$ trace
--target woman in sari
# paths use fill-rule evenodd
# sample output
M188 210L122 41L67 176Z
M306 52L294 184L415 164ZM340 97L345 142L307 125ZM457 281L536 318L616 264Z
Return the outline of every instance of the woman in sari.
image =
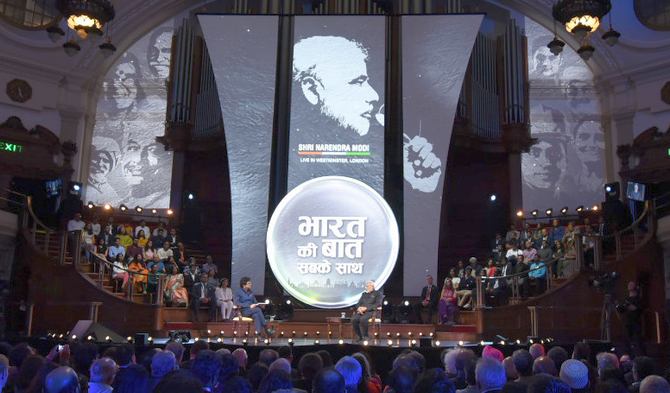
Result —
M448 276L444 281L443 287L438 305L439 324L454 325L455 315L458 309L457 304L457 296L451 280Z
M140 256L133 258L127 269L132 272L139 274L133 274L134 282L135 287L139 293L146 293L147 279L147 275L149 272Z
M167 302L173 306L188 306L188 294L186 289L184 286L184 278L176 265L172 265L171 274L168 275L166 280L165 297Z
M230 320L233 308L233 296L231 288L229 286L229 281L226 277L221 280L220 286L216 288L215 292L215 296L217 304L221 310L222 320Z

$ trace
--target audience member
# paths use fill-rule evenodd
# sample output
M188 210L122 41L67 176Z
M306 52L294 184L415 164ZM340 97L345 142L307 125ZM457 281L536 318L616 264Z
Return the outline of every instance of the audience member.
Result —
M44 393L78 393L81 391L77 374L71 367L63 366L59 367L47 374L44 385Z
M533 343L529 348L529 352L533 358L533 359L537 359L537 358L545 355L545 350L543 345L539 343Z
M222 365L221 356L217 355L214 351L208 349L199 351L193 362L190 370L203 385L206 390L213 392L219 381L219 375Z
M178 369L178 364L175 355L170 351L165 350L158 353L152 358L151 369L151 376L150 383L152 389L168 374Z
M179 342L175 341L171 341L166 344L165 350L172 352L175 356L176 362L179 366L181 364L183 360L183 356L185 349L183 345Z
M278 390L283 389L292 389L292 384L290 378L290 374L283 370L279 369L275 369L268 372L268 373L262 381L258 389L257 393L272 393Z
M294 381L294 386L307 391L311 391L312 389L313 380L323 367L323 362L320 356L316 353L308 353L302 356L298 364L298 367L300 378Z
M345 392L350 393L358 392L358 386L362 377L362 368L360 364L353 357L349 356L343 356L335 365L335 369L344 377L345 383Z
M123 369L123 378L117 382L121 369L118 373L113 384L113 393L145 393L151 391L150 388L150 375L145 368L140 365L132 364Z
M479 391L479 393L496 393L501 391L506 382L506 378L505 371L500 361L489 358L482 358L477 364L475 371L475 377Z
M113 390L112 384L118 369L116 363L111 358L103 357L93 362L90 371L90 379L88 389L88 393L111 393Z
M250 384L253 391L257 391L259 386L261 382L269 372L269 368L265 364L257 362L249 368L246 374L246 378L247 378ZM294 386L299 387L304 389L303 385L297 385L294 380Z
M215 291L216 302L218 307L220 307L222 320L226 321L232 318L233 305L233 296L232 291L229 285L229 281L227 278L223 278L220 282L220 286L217 287Z
M585 392L589 387L589 381L588 368L581 361L574 359L569 359L564 361L560 368L560 374L559 372L560 379L564 382L571 388L573 392Z
M215 320L216 309L215 288L211 286L207 283L208 275L204 273L200 275L200 281L193 285L191 294L190 295L191 300L192 320L196 322L199 321L198 312L201 307L207 307L209 314L209 321L212 322Z
M670 385L667 380L659 376L654 375L650 375L643 379L640 385L639 393L670 393Z
M344 378L336 369L329 367L321 370L314 378L311 393L344 393L346 388ZM395 391L395 393L405 393L402 391Z
M244 374L245 371L247 367L248 357L248 355L245 349L241 348L236 348L232 353L232 355L235 359L239 368L241 373Z
M432 323L433 315L437 306L439 298L438 288L433 283L433 277L430 275L426 275L426 286L423 287L420 298L422 300L416 305L415 309L419 323L428 324Z
M549 375L553 377L558 377L558 371L552 359L548 357L544 356L540 356L534 360L533 365L533 375L544 374Z

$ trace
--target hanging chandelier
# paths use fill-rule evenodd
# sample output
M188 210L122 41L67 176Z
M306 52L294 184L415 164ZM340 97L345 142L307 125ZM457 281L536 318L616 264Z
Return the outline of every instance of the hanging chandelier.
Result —
M97 37L102 37L104 25L113 19L115 15L114 8L109 0L57 0L57 7L67 21L68 27L76 32L81 39L86 39L91 34Z
M587 35L596 31L600 25L602 18L611 10L611 4L610 0L559 0L553 7L553 18L565 25L566 30L574 35L581 42Z
M67 26L76 34L71 36L64 31L57 24L46 29L48 36L53 42L57 42L64 36L71 37L62 45L66 55L73 56L81 51L81 47L76 38L83 40L90 38L94 43L104 36L103 28L107 30L107 37L104 43L98 46L102 54L106 57L111 56L117 49L111 42L109 23L115 16L115 11L113 6L109 0L56 0L56 6L67 22Z

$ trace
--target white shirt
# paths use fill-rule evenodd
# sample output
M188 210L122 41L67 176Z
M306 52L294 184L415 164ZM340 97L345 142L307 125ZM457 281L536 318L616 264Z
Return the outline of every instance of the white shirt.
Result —
M232 297L233 297L231 288L225 288L217 287L215 291L215 294L218 305L224 302L232 302Z
M513 256L518 258L518 257L523 255L523 251L520 249L515 249L517 250L511 249L509 249L506 254L506 258L508 259Z
M92 223L91 225L92 231L95 236L97 236L100 234L101 230L101 225L98 223Z
M113 273L115 274L120 273L125 273L124 266L120 261L115 261L113 264Z
M68 231L74 231L83 230L85 226L84 222L85 221L72 219L68 221L67 228Z
M151 236L150 228L149 227L145 225L146 226L137 226L135 229L134 234L136 238L138 235L140 230L144 231L145 238L150 238Z
M168 249L166 250L163 248L159 248L156 253L161 260L165 260L169 257L173 257L173 253L172 249Z

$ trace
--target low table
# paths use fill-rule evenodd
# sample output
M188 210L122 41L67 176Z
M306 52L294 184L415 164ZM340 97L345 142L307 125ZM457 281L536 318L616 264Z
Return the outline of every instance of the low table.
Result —
M342 339L342 327L343 323L351 322L351 318L331 317L326 317L326 321L328 330L330 332L332 332L332 327L333 325L337 326L338 330L338 339Z

